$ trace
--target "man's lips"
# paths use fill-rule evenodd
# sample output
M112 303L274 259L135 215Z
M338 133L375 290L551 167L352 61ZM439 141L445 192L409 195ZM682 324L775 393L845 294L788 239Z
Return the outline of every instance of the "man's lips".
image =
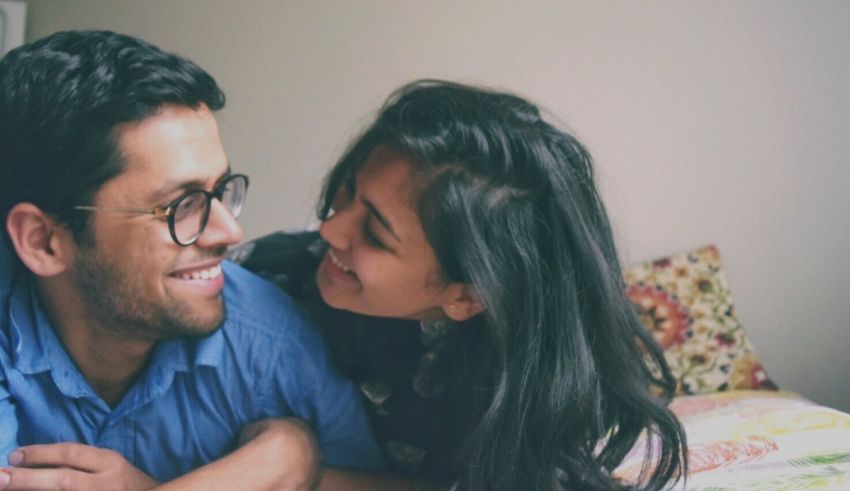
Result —
M210 280L215 279L222 274L221 262L217 262L213 264L201 265L172 272L169 276L183 280Z

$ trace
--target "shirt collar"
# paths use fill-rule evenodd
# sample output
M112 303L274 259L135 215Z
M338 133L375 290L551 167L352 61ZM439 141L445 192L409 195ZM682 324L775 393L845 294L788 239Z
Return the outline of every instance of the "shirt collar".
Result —
M207 366L217 368L224 348L223 327L202 340L176 339L159 342L156 346L146 369L115 410L115 417L121 417L126 413L131 412L157 398L171 387L174 378L177 373L193 371L193 367Z
M63 393L72 397L93 396L93 391L80 375L75 365L63 347L50 322L43 308L34 282L29 274L18 274L12 291L8 308L9 334L13 362L17 370L24 374L34 374L51 370L54 382Z
M68 397L97 397L91 387L79 371L59 339L43 307L35 282L30 274L18 274L13 284L7 312L11 356L16 369L25 375L49 371L57 387ZM176 372L187 372L198 366L218 368L224 348L224 336L225 325L209 336L201 340L177 339L160 342L155 348L148 366L131 392L138 401L151 399L168 389Z

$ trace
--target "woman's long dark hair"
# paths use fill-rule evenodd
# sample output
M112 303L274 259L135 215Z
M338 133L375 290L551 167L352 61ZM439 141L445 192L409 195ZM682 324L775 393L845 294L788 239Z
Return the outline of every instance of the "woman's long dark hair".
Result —
M327 179L319 215L326 218L337 189L349 174L356 171L376 145L387 145L408 155L415 168L417 192L413 203L447 280L473 285L486 310L476 321L483 324L481 339L464 377L465 394L459 402L468 431L451 464L457 490L659 489L686 471L685 431L667 406L676 385L661 351L641 324L626 296L609 220L595 188L591 157L578 140L543 120L537 107L514 95L440 81L419 81L403 87L390 96L377 118L336 165ZM638 484L615 481L611 473L645 430L654 438Z

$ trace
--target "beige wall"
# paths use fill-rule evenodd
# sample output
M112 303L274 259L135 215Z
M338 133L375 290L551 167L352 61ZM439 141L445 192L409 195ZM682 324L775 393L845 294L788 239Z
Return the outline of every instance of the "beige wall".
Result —
M29 4L28 40L67 28L107 28L137 35L194 59L216 76L230 97L221 119L224 139L235 167L253 176L249 207L243 220L248 236L307 224L323 172L386 95L402 82L425 76L480 82L517 91L547 106L573 129L596 156L603 190L627 261L644 259L713 242L723 253L740 315L768 369L779 384L821 402L850 410L850 217L850 3L843 1L703 1L699 2L427 0L290 1L134 0L31 0Z

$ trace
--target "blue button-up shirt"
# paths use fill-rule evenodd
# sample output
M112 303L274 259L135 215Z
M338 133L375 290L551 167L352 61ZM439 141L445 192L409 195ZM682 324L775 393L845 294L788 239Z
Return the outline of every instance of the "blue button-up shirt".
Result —
M110 408L92 389L61 344L44 310L30 274L15 271L15 262L0 236L0 467L6 464L8 454L18 446L41 443L78 442L118 451L131 463L157 480L169 480L234 450L239 432L246 424L263 418L297 416L312 424L326 464L376 470L384 467L383 457L374 440L356 388L332 371L319 335L305 319L291 299L274 286L233 264L224 263L226 319L220 330L201 340L177 339L158 343L144 372L115 408Z

